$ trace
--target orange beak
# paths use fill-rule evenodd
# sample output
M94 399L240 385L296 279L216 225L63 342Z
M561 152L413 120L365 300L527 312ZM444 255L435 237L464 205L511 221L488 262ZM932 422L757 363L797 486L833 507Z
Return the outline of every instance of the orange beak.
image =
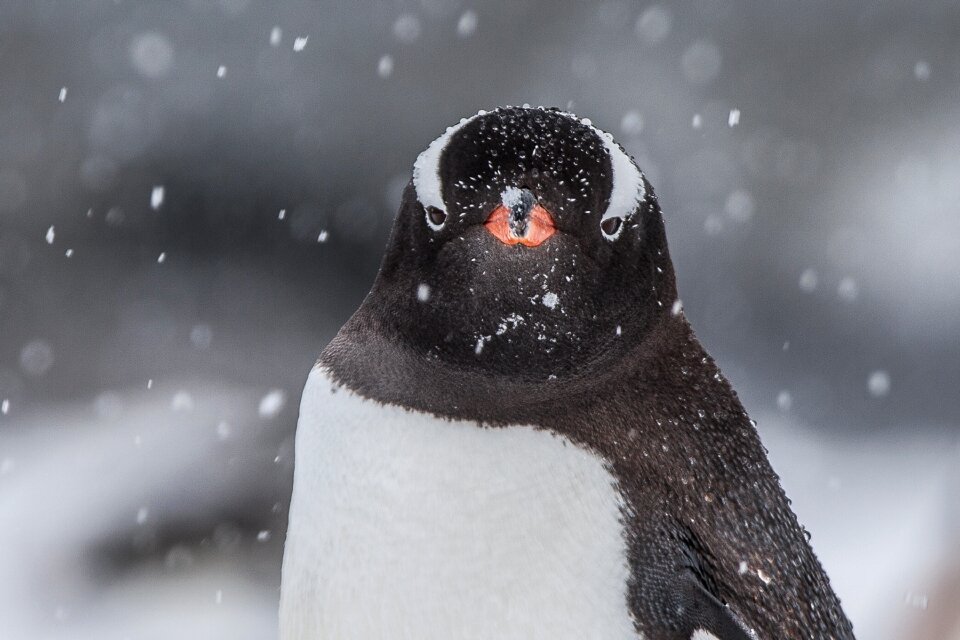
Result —
M530 247L538 246L544 242L556 232L552 217L548 211L536 203L529 212L526 227L526 233L522 236L514 235L510 222L510 211L504 204L495 208L484 225L490 233L503 243L509 245L521 244Z

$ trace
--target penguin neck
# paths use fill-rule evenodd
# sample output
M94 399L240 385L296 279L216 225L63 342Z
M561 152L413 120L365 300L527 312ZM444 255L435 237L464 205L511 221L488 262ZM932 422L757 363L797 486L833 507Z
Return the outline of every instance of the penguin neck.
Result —
M383 402L400 405L453 419L473 419L492 424L532 422L531 417L543 411L551 412L566 405L571 397L609 397L613 394L634 394L642 387L675 387L683 373L663 366L663 362L672 361L679 355L697 361L706 356L683 317L662 316L641 336L632 336L626 331L615 337L618 342L568 375L518 382L515 377L486 371L479 367L467 368L428 357L399 337L394 330L385 326L381 315L370 312L366 301L323 352L319 363L338 381L361 395Z

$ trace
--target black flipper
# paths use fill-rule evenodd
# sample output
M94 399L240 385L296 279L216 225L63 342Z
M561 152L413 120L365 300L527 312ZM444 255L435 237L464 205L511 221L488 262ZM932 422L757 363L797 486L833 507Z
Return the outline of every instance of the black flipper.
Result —
M686 571L679 577L675 595L677 600L677 619L681 630L680 637L684 640L689 640L697 630L709 633L721 640L756 640L756 636L751 633L745 628L731 609L726 606L707 590L694 573L690 571Z

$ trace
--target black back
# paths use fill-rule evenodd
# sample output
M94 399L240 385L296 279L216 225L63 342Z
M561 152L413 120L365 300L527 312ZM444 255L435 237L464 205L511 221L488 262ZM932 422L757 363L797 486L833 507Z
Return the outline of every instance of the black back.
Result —
M475 420L490 428L525 423L560 434L603 457L617 481L627 505L624 515L632 577L627 596L639 630L650 640L687 638L700 627L724 639L749 637L744 629L753 629L762 638L853 638L852 630L768 462L755 429L731 387L696 339L683 314L673 312L676 288L659 205L651 186L616 241L602 236L599 223L610 195L613 167L594 128L554 110L506 108L475 118L453 135L440 159L440 176L449 217L440 231L429 228L413 185L407 186L380 272L368 297L323 353L320 361L339 381L364 396L454 419ZM508 185L529 189L555 218L558 233L536 248L501 244L482 225Z

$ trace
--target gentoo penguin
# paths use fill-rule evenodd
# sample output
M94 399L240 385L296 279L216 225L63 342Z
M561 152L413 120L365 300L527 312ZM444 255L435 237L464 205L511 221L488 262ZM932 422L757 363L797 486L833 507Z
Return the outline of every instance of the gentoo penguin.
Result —
M752 423L731 387L696 338L680 309L659 203L644 175L611 136L567 112L523 107L481 112L447 129L416 159L378 276L366 299L323 352L303 391L297 436L294 485L283 567L280 618L282 640L357 639L544 639L747 640L853 638L852 629L779 484Z

